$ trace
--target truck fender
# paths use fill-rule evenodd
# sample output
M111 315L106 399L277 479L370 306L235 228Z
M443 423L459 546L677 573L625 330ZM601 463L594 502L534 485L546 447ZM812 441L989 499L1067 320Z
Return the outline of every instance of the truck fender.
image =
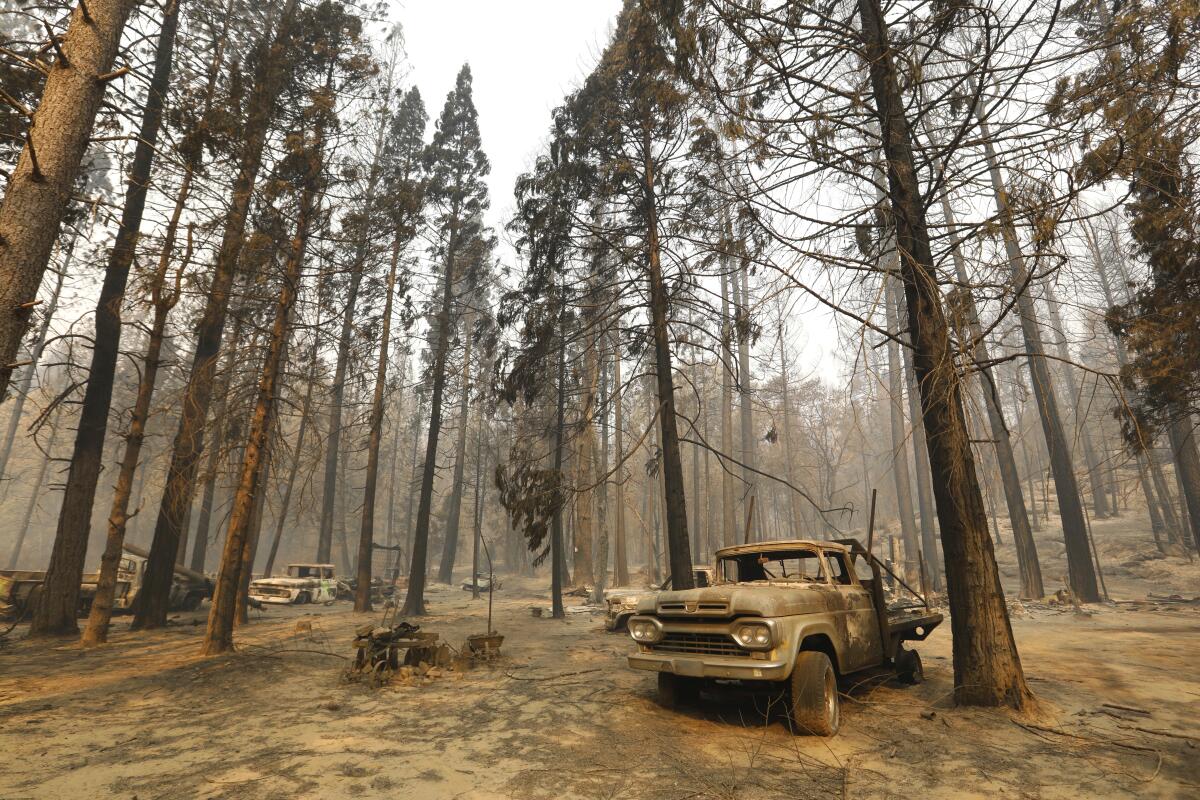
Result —
M843 662L838 645L839 636L831 623L822 621L810 623L799 627L796 632L796 653L803 651L817 651L824 652L829 658L838 674L842 674L842 666Z

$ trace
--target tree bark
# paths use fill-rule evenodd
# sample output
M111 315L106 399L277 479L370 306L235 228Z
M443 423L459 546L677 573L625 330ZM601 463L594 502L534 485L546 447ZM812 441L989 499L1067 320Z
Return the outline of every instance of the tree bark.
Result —
M596 471L595 467L596 441L594 421L600 364L598 349L598 335L593 332L588 337L584 348L582 396L580 400L580 414L575 471L577 491L575 500L578 516L574 546L574 577L577 585L581 587L594 583L593 568L594 510Z
M38 106L32 114L24 148L9 180L0 210L0 402L6 396L20 343L23 337L85 153L97 113L109 81L101 78L111 73L128 17L138 4L137 0L90 0L87 15L79 5L71 14L68 29L58 48L63 55L49 69ZM51 572L54 577L45 612L39 611L35 619L41 632L64 627L53 612L66 600L77 599L78 585L70 598L62 595L60 576L65 567L62 554Z
M790 377L784 332L784 321L781 313L778 321L777 334L777 343L780 350L781 407L786 478L794 486L798 485L798 479L795 472L795 454L794 450L790 392ZM801 496L793 489L789 489L788 494L791 526L793 530L790 538L803 538L806 534L801 505Z
M109 257L95 313L95 329L89 375L78 420L74 448L64 492L54 546L39 601L33 615L30 635L43 636L76 632L79 595L90 531L92 511L101 467L121 335L121 309L143 217L165 98L169 85L178 20L179 0L169 0L156 47L154 67L139 132L121 218L114 245ZM112 578L115 582L115 561L112 566ZM121 556L118 542L116 558ZM120 539L124 536L122 521Z
M859 0L865 57L868 64L887 168L889 191L909 318L909 324L934 483L950 601L956 700L965 704L1025 706L1030 697L1011 630L975 470L962 403L960 379L955 366L949 332L936 283L933 261L911 145L911 131L906 116L879 0Z
M198 463L203 449L203 430L212 397L213 381L232 286L244 239L244 233L268 130L273 119L285 78L283 55L291 41L298 0L287 0L269 47L263 50L247 102L247 116L229 210L210 288L198 327L192 366L182 401L182 410L148 561L147 569L134 620L134 628L158 628L166 623L171 582L183 521L192 500ZM218 642L224 635L218 626L213 642Z

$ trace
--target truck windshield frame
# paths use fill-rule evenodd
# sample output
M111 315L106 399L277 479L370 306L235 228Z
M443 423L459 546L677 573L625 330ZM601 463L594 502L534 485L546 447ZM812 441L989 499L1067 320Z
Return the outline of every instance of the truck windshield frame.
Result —
M722 557L717 562L717 583L738 583L791 584L797 585L828 584L830 581L823 555L820 551L808 548L751 551Z

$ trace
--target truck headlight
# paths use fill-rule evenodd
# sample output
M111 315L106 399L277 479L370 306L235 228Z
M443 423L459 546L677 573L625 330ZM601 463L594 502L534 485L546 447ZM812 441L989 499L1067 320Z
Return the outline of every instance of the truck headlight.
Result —
M631 638L640 643L651 643L659 641L662 637L662 632L661 628L657 622L651 619L643 617L641 618L635 617L629 621L627 626Z
M758 650L766 650L771 648L773 644L773 632L769 625L759 622L743 623L733 629L733 635L738 644L747 649Z

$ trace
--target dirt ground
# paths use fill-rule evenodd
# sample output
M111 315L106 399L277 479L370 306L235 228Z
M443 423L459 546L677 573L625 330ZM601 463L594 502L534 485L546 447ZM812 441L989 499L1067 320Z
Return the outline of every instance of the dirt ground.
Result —
M529 607L545 603L544 581L508 580L496 596L496 628L506 636L501 661L377 691L343 679L354 628L367 620L342 602L329 607L271 608L238 634L239 653L214 660L197 656L204 614L183 614L166 630L135 636L121 619L108 647L84 652L75 645L25 641L19 628L0 649L0 798L284 798L339 797L488 798L955 798L1200 797L1200 605L1146 601L1148 595L1200 595L1200 566L1181 558L1143 560L1149 535L1120 518L1094 526L1110 594L1115 602L1075 609L1038 603L1015 605L1013 626L1039 709L1027 715L953 707L948 623L922 645L926 683L907 688L878 675L843 683L843 732L831 740L793 736L767 698L730 692L706 695L702 706L687 713L667 711L654 701L654 676L626 668L627 637L604 632L600 616L577 612L564 621L533 618ZM430 591L431 616L418 622L456 647L485 627L486 601L472 601L468 593L442 585ZM1049 592L1054 590L1061 546L1041 539ZM1009 547L999 547L1002 572L1015 576Z

